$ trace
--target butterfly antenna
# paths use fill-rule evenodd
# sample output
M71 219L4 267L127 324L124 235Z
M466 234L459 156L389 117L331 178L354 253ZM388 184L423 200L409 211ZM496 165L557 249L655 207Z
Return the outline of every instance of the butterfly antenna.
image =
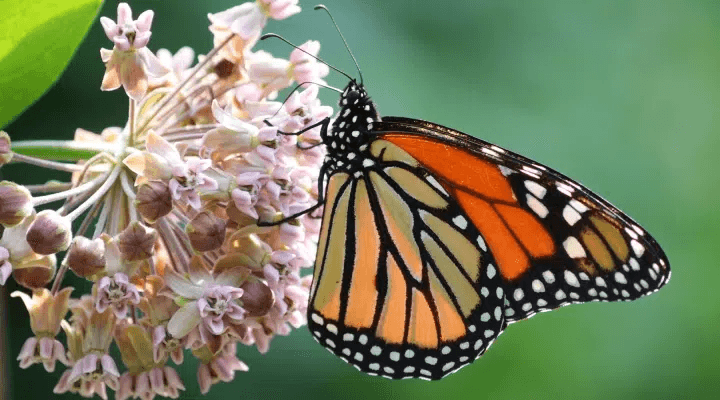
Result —
M329 10L325 5L319 4L314 7L314 10L318 10L320 9L324 10L328 14L330 18L341 38L348 52L355 64L359 74L360 78L360 84L363 85L363 77L357 61L350 49L348 44L346 40L340 30L339 27L335 21Z
M261 36L259 40L264 40L271 37L280 39L281 40L298 50L299 50L315 59L320 62L326 65L330 68L340 73L348 78L348 79L353 80L353 78L346 73L333 66L316 56L304 50L298 46L290 42L281 36L277 34L273 33L268 33Z

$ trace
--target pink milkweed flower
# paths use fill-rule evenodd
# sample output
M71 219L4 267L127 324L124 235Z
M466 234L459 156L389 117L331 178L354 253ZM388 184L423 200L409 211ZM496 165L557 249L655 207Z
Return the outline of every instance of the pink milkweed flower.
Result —
M112 307L112 309L118 319L122 319L126 317L129 310L129 304L137 305L140 301L140 295L137 288L130 282L128 276L123 273L117 273L110 277L106 276L100 279L96 285L96 298L95 307L99 313L103 313L108 307Z
M150 132L147 137L146 147L148 151L136 152L126 157L123 161L132 171L138 174L138 184L150 180L160 180L168 182L169 188L173 199L187 204L196 209L201 209L200 193L213 191L219 188L218 181L205 172L211 168L212 161L193 156L183 158L177 148L156 133Z
M197 375L199 385L202 394L206 394L212 385L219 382L229 382L234 379L235 371L248 371L247 365L236 357L236 343L229 343L222 351L207 362L203 362L198 368Z
M107 36L115 45L119 50L126 51L133 49L139 49L145 47L149 41L151 34L150 29L154 15L153 10L147 10L140 15L137 20L132 20L132 11L130 7L127 3L119 3L117 10L118 17L117 23L109 18L105 17L100 18L101 24Z
M173 84L178 84L191 72L190 68L195 58L195 53L193 49L187 46L181 48L173 55L169 50L162 48L155 53L160 62L169 72L163 76L159 77L150 77L150 86L160 86L166 83Z
M167 326L168 331L174 338L182 338L198 327L201 340L205 343L210 335L217 336L223 333L227 325L241 322L245 316L245 310L237 303L244 291L238 287L242 279L242 272L238 270L230 270L222 272L216 278L207 270L195 270L190 273L189 280L175 273L167 273L165 277L165 283L179 298L184 299L185 303L171 318Z
M60 330L61 322L68 310L68 304L72 288L65 288L53 296L49 290L43 288L33 291L32 297L20 291L16 291L11 294L12 297L20 297L25 304L30 315L31 327L35 337L28 338L23 346L18 357L21 368L26 368L35 363L42 363L48 372L54 371L56 360L66 365L69 364L63 345L55 338Z
M294 80L299 83L310 82L320 83L324 84L326 82L322 79L329 74L329 67L325 64L318 62L316 58L311 56L317 56L320 49L320 41L311 40L300 45L298 49L293 50L290 55L291 73Z
M106 66L106 70L101 87L104 91L117 89L122 85L129 96L138 102L145 94L148 88L148 75L155 77L162 77L170 71L160 61L146 46L149 41L151 34L150 29L154 13L150 10L143 12L137 20L132 20L132 13L128 3L119 3L118 8L118 18L117 23L106 17L101 17L100 21L107 36L115 45L113 50L101 49L101 57Z

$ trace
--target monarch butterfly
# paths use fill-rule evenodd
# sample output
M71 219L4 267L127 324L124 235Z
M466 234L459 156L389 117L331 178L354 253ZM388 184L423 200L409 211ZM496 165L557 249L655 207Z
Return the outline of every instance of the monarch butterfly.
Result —
M308 326L314 338L334 354L363 372L395 379L408 378L439 379L478 359L509 324L568 304L595 301L629 301L655 292L670 280L669 262L657 242L627 215L582 185L548 167L464 133L426 121L397 117L380 117L361 80L351 79L340 96L340 109L334 120L328 118L302 131L319 126L327 155L319 173L319 203L303 214L324 205L321 228L308 309Z

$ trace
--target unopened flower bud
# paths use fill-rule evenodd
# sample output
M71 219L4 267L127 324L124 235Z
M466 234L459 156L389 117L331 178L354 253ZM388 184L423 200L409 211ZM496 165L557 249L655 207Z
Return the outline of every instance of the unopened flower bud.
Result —
M135 205L139 213L148 221L153 222L159 218L168 214L172 209L172 202L171 193L167 183L158 180L154 180L141 185L138 190Z
M9 135L4 131L0 131L0 166L4 165L10 162L13 154L11 150L11 143Z
M32 197L29 191L24 187L8 181L2 181L0 184L0 223L9 227L17 225L26 217L32 213L33 208ZM0 135L0 157L2 157L2 138Z
M19 284L29 289L37 289L42 288L48 284L52 279L56 270L56 258L54 254L45 256L33 255L20 261L13 262L13 270L12 274L15 281Z
M27 240L33 250L38 254L47 255L56 253L67 249L72 241L71 222L67 217L62 216L54 210L43 210L37 214L36 218L30 226L27 233Z
M242 306L247 312L247 316L252 317L259 317L268 313L272 307L275 300L273 291L263 282L261 280L251 277L240 287L243 289L243 294L241 298Z
M214 250L221 247L225 239L226 227L226 221L217 217L211 213L207 212L201 212L186 226L186 232L191 244L194 249L201 252Z
M154 248L158 235L157 231L144 225L137 221L133 221L128 226L117 238L117 243L123 258L127 261L134 261L146 259L152 256Z
M90 278L104 270L106 264L105 253L105 244L103 240L99 238L93 240L80 236L74 238L66 257L66 262L71 270L77 275L84 278Z

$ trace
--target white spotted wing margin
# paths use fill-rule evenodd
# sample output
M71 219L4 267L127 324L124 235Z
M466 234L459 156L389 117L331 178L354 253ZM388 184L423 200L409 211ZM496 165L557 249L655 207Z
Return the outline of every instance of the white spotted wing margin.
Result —
M455 130L424 121L395 117L385 117L375 127L373 133L381 137L384 132L402 132L431 138L463 149L486 161L495 164L507 179L519 204L535 216L552 238L556 249L551 256L533 259L526 273L514 280L504 280L503 285L507 292L506 315L508 323L528 318L539 312L551 310L564 305L594 301L630 301L657 291L669 281L670 275L669 261L653 237L623 212L579 183L556 171L517 154Z
M336 173L329 178L323 222L308 313L308 324L314 338L331 352L365 373L395 379L410 378L439 379L470 363L484 353L506 325L503 309L505 294L491 254L479 247L482 237L459 206L426 171L382 153L378 158L369 151L363 156L373 160L360 172Z

